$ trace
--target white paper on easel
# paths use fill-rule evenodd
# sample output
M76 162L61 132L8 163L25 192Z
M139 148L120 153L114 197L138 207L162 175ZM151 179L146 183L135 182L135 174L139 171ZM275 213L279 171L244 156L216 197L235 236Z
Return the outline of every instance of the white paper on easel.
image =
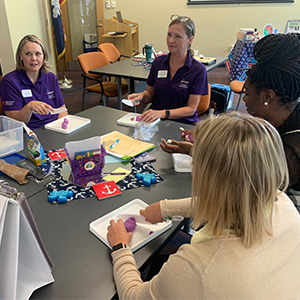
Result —
M29 299L34 290L54 281L49 265L38 243L26 217L25 216L18 202L4 196L0 195L0 204L7 200L7 205L4 219L1 216L1 226L3 225L2 235L0 237L1 241L0 252L0 299Z
M2 198L0 198L0 250L1 248L1 240L3 239L1 239L3 231L4 226L5 218L7 207L8 202L6 198L4 197Z

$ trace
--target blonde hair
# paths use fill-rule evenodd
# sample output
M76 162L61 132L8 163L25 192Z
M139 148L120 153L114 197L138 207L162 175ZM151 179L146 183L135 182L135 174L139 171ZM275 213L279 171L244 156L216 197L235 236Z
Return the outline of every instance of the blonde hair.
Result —
M196 137L193 148L193 175L192 198L190 213L193 218L193 227L197 228L205 221L207 231L215 237L224 234L224 229L233 229L236 235L242 237L243 244L247 247L251 247L256 243L261 241L265 234L272 235L272 221L273 205L279 189L285 191L288 184L288 171L284 152L280 136L275 128L265 120L242 114L232 113L209 118L199 123L196 129Z
M20 54L23 48L26 44L28 42L32 42L37 43L41 47L44 57L43 66L42 64L41 70L48 74L50 67L48 64L48 54L46 49L43 45L40 39L34 35L26 35L26 36L22 38L22 39L19 43L18 47L16 51L16 68L20 71L26 71L26 70L23 65L23 63L20 57Z

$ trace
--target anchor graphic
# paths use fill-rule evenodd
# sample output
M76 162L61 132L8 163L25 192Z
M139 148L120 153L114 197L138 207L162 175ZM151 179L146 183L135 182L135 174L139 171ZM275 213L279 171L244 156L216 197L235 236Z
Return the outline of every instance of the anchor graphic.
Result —
M116 192L117 190L115 187L113 191L112 191L108 188L112 187L110 185L106 185L102 188L104 189L105 187L107 189L107 193L103 191L102 190L102 194L112 194Z

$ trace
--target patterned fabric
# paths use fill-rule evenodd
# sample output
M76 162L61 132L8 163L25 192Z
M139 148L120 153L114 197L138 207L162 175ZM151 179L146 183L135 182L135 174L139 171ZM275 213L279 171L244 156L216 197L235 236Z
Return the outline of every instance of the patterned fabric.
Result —
M240 69L247 68L247 69L251 67L256 61L253 57L253 52L254 42L251 40L244 41L242 40L237 40L237 41L234 47L228 57L227 67L229 71L230 75L230 81L235 80L244 81L246 78L246 70L241 71L237 73L235 78L235 73Z
M95 196L96 195L92 187L77 186L73 184L68 182L62 178L61 171L64 163L66 163L66 160L61 160L53 161L49 158L48 153L58 150L49 150L46 154L47 163L51 163L53 166L52 174L54 174L57 179L47 184L47 191L49 195L53 191L57 191L64 190L73 191L74 196L67 200L70 201L76 199L81 199ZM158 184L163 181L163 179L149 162L140 164L133 159L130 162L132 166L131 173L122 180L117 183L117 185L121 192L130 189L137 188L143 186L142 181L136 179L135 176L138 173L154 173Z
M136 173L152 173L155 175L157 182L158 183L163 181L163 178L158 174L154 168L149 162L140 164L141 163L137 163L134 159L131 160L132 168L131 173L122 180L117 183L118 187L122 191L129 189L136 188L143 186L143 185L142 181L135 178Z

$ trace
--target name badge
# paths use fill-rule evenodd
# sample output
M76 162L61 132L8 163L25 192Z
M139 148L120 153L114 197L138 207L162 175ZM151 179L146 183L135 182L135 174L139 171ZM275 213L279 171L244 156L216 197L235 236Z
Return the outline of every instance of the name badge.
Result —
M159 70L158 73L157 77L160 78L167 78L167 75L168 71L166 70Z
M24 98L28 97L32 97L32 92L29 88L28 90L22 90L22 94Z

